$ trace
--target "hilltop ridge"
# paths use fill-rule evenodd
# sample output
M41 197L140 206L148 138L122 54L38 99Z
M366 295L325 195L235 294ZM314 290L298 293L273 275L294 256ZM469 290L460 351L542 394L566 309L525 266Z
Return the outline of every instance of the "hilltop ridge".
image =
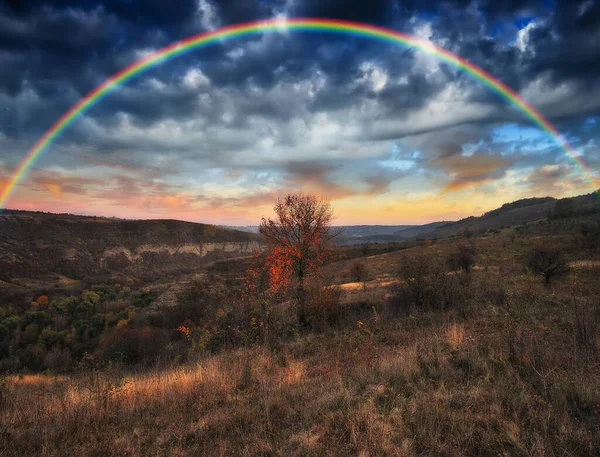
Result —
M101 217L8 210L0 214L0 279L5 280L15 276L28 276L51 273L57 273L73 278L78 278L85 274L98 274L109 271L142 270L146 272L194 267L216 259L247 254L259 248L260 236L219 227L213 225L172 220L120 220Z

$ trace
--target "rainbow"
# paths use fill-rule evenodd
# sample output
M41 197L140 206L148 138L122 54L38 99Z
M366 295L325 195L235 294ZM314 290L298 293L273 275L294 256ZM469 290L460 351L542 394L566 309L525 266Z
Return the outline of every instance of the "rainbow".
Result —
M537 125L551 136L573 161L587 180L594 185L592 174L579 153L540 112L506 85L482 69L453 53L429 41L407 34L389 29L361 23L340 20L301 18L290 18L283 21L279 19L273 19L239 24L200 34L178 41L138 60L106 80L80 100L59 118L37 141L21 161L0 194L0 209L5 208L8 198L36 161L58 136L64 132L78 117L86 112L113 90L138 75L166 61L189 52L220 41L266 33L286 31L326 32L364 37L419 50L435 57L463 71L494 91L520 110Z

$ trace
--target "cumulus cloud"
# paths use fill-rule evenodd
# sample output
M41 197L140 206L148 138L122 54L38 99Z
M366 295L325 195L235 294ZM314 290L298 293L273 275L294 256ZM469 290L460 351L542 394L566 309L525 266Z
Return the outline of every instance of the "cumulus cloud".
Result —
M586 184L581 176L573 172L573 169L565 165L553 164L555 165L544 165L535 169L526 177L526 181L533 192L537 195L550 195L560 197L567 195L574 189L580 190Z
M105 201L113 198L130 205L138 198L149 206L186 210L258 207L285 190L304 189L327 194L338 200L367 197L392 198L413 187L445 193L471 189L506 179L508 170L523 170L531 176L517 184L531 192L541 191L546 166L567 167L563 153L545 134L531 135L531 121L486 87L424 53L359 38L285 32L284 23L277 34L234 41L224 41L156 67L112 93L80 119L55 144L38 172L53 164L52 153L66 174L77 174L88 183L42 181L33 173L28 182L49 197L78 195ZM305 16L358 20L405 31L442 45L493 74L534 105L563 131L593 166L598 163L596 143L600 125L581 127L586 119L600 114L600 2L559 0L553 5L536 2L377 0L373 2L326 0L184 0L175 9L160 2L83 2L50 0L43 2L14 2L0 5L0 105L0 172L8 176L33 142L79 98L132 61L186 36L244 21ZM104 191L95 185L95 174L109 183ZM493 133L508 122L511 127L502 137ZM557 183L553 190L569 192Z

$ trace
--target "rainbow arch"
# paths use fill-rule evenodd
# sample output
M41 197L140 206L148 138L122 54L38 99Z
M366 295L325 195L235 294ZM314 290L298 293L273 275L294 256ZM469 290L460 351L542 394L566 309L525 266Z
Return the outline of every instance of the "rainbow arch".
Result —
M229 26L183 39L159 50L133 63L105 81L81 99L59 118L38 140L22 159L0 194L0 209L5 208L8 199L16 187L36 161L60 134L66 130L78 117L90 109L115 88L147 70L175 57L219 41L266 33L282 31L330 32L374 39L419 50L435 57L465 72L497 93L520 110L538 126L552 136L583 175L589 182L600 188L600 181L596 182L584 160L575 149L546 118L529 103L510 88L484 70L453 53L429 41L411 35L385 28L357 22L327 19L301 18L291 18L284 21L276 18L268 20L258 21Z

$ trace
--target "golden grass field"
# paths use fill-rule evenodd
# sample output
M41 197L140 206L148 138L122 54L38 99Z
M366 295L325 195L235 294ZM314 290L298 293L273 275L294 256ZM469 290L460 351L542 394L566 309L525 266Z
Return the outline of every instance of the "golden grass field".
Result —
M327 273L342 289L342 309L349 325L303 334L282 342L272 349L259 344L215 354L197 353L196 361L135 372L115 365L104 370L78 373L67 376L24 375L4 379L0 411L0 455L87 456L385 456L600 456L600 270L598 258L572 249L572 272L546 286L522 266L523 251L541 238L504 232L474 239L478 254L476 265L464 286L469 304L467 308L388 315L383 304L398 280L397 265L412 255L444 256L462 240L452 239L362 259L369 273L365 289L346 275L350 260L328 266ZM571 242L565 234L544 234L543 242L563 245Z

